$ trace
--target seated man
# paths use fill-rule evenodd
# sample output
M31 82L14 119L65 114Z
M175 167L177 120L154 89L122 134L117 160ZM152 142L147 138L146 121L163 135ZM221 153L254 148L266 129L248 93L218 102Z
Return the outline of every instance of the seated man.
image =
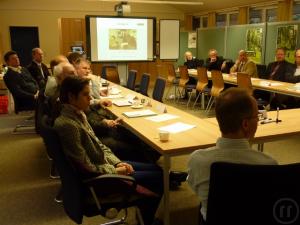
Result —
M218 56L218 54L217 50L213 49L210 49L208 54L209 56L210 57L206 59L205 66L206 67L208 71L214 70L218 70L220 71L224 69L226 65L222 56Z
M293 69L294 65L290 63L285 60L285 49L281 48L277 48L276 51L276 61L268 64L266 72L267 79L285 82L289 82L293 79L292 76L294 71ZM272 109L276 109L277 107L285 109L287 107L285 103L286 96L278 94L273 94L267 93L262 97L270 101L270 106Z
M17 53L14 51L8 51L4 56L4 60L8 67L8 69L4 76L4 80L7 87L14 97L15 103L21 108L31 110L35 109L36 101L38 97L39 92L39 88L37 83L31 75L26 68L20 66L20 62Z
M217 99L215 110L217 119L222 135L217 141L216 146L206 149L198 150L192 153L188 165L188 182L191 187L201 199L201 214L205 220L206 218L207 204L209 185L210 171L211 164L218 161L235 163L252 164L277 164L277 162L269 156L261 152L252 149L248 141L255 137L254 136L257 128L258 120L258 110L256 100L248 94L246 90L238 88L229 88L220 94L220 95Z
M157 194L142 200L138 205L142 213L145 224L148 225L152 224L156 210L163 192L163 182L162 169L154 164L148 164L132 162L123 162L114 155L109 148L104 145L96 136L87 120L83 111L88 109L90 102L90 91L89 80L80 78L75 76L71 76L66 78L62 83L60 97L63 107L61 114L55 121L54 127L60 138L64 152L68 158L81 175L82 178L101 175L102 174L120 174L134 177L137 183L147 188Z
M50 74L47 67L43 62L43 51L39 48L36 48L32 49L32 59L33 59L30 65L27 66L27 68L38 84L40 89L44 89L48 78L49 75L50 77Z
M248 59L248 58L247 54L245 50L240 50L239 53L238 58L233 66L231 67L230 72L231 73L241 72L249 74L252 77L258 77L257 73L257 69L256 65L252 60Z
M197 58L193 57L192 53L190 51L186 51L184 57L185 55L185 61L184 65L187 66L188 69L198 69L196 68L202 66L202 64Z

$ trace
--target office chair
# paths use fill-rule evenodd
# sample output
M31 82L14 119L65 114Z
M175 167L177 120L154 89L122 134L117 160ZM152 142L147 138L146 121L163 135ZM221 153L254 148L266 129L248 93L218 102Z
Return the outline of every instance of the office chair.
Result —
M137 73L137 71L135 70L130 70L129 72L126 86L128 89L135 90L135 84Z
M139 92L144 95L147 96L148 96L148 90L150 79L150 74L146 73L144 73L141 78L141 82L140 83L138 92Z
M33 111L35 115L32 115L23 121L19 124L16 125L12 132L14 134L22 134L35 133L36 118L36 114L35 111L37 110L36 106L36 102L30 99L30 100L21 98L15 95L14 91L14 88L10 86L6 76L3 77L5 84L13 98L14 104L14 110L15 114L18 114L23 111ZM20 129L22 128L27 128L25 129ZM30 128L32 129L27 129Z
M103 78L114 83L119 84L120 84L120 80L117 67L115 66L109 65L107 66L103 66L102 71L102 78Z
M256 64L257 69L258 77L264 79L268 79L268 77L266 77L266 72L267 66L263 64Z
M82 224L83 216L89 217L99 215L105 216L111 218L116 216L118 211L125 208L125 216L120 219L111 222L105 223L106 225L125 224L125 220L127 215L127 207L136 206L136 202L144 197L135 190L137 185L133 177L113 174L107 174L82 180L80 177L79 173L72 164L65 156L61 145L59 136L49 122L45 127L44 133L45 137L45 144L52 155L56 166L59 172L62 186L63 204L66 213L76 224ZM137 207L138 217L140 224L143 224L142 218ZM45 116L44 120L47 121L49 117Z
M216 162L211 166L206 225L218 225L222 224L241 225L251 225L258 224L275 225L290 224L295 225L300 223L300 181L299 177L300 171L300 163L284 165L253 165L239 164L220 162Z
M164 78L158 77L156 80L154 87L153 94L152 93L152 98L160 102L164 102L162 101L163 97L166 84L166 80Z

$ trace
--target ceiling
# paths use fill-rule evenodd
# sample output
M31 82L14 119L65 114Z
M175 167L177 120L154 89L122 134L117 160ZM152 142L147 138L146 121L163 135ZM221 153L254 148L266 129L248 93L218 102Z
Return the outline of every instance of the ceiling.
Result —
M204 4L199 6L197 5L173 5L171 6L185 13L195 13L213 11L220 9L224 9L236 7L241 6L251 5L261 3L269 2L271 1L261 0L245 0L241 1L231 0L186 0L186 1L191 2L195 2L200 1L198 2L203 2ZM137 3L129 3L134 6ZM179 1L183 1L185 0L178 0ZM176 0L172 0L172 1L176 1ZM144 4L145 6L148 4Z

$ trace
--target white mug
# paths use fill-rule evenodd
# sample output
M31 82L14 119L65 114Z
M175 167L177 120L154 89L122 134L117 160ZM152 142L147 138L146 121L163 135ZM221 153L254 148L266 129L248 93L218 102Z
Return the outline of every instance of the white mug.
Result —
M160 130L159 133L159 137L160 141L161 141L165 142L169 140L170 133L168 131L164 131Z

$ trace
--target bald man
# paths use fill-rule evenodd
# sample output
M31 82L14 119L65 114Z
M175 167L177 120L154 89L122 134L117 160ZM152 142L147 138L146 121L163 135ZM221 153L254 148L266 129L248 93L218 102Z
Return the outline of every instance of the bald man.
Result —
M50 74L47 67L43 62L44 53L43 52L41 48L36 48L32 49L32 60L31 64L27 66L28 71L29 71L38 84L38 85L40 89L44 89L48 78L49 75L50 77Z
M241 72L249 74L252 77L258 77L257 73L257 69L256 65L252 60L248 59L248 58L247 54L245 50L240 50L238 56L238 57L234 65L231 67L230 72L231 73Z

